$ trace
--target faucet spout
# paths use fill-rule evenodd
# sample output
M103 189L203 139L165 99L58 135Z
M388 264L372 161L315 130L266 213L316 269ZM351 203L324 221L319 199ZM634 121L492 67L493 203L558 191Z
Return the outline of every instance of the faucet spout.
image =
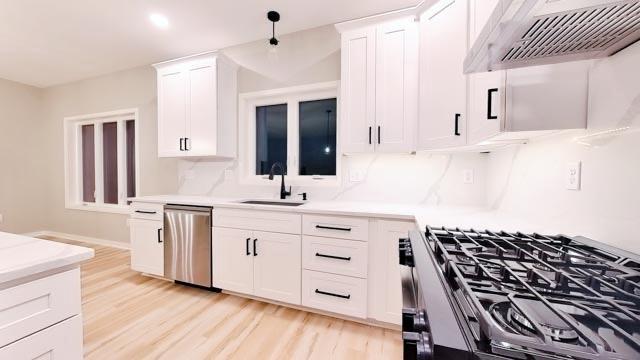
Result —
M273 180L274 178L275 170L277 166L280 170L281 176L281 180L280 199L286 199L286 197L291 195L291 187L289 187L289 191L286 190L285 181L285 173L284 166L279 162L275 162L272 166L269 173L269 180Z

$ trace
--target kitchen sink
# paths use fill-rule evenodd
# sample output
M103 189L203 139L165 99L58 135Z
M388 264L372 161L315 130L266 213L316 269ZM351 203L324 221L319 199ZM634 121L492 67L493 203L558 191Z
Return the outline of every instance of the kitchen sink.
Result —
M245 200L247 201L242 201L239 203L246 204L263 205L284 206L299 206L305 204L302 202L291 202L279 201L259 200Z

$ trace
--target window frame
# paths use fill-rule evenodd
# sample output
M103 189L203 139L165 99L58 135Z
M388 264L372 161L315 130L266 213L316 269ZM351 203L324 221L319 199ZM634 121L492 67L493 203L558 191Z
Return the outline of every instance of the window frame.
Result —
M256 175L256 107L261 106L287 104L287 163L288 175L286 175L287 184L299 186L338 186L341 178L340 125L340 97L339 80L312 84L245 93L239 94L239 123L240 127L239 160L241 172L240 182L244 184L257 185L273 185L266 175ZM330 98L336 98L336 175L299 175L299 103L306 101L322 100ZM291 170L295 170L295 174L291 175Z
M65 199L65 208L69 209L124 214L129 213L127 185L126 142L126 128L125 121L134 120L134 129L135 189L136 196L139 195L140 182L139 139L139 127L138 108L132 108L99 113L81 115L64 118ZM118 204L112 204L104 203L103 157L102 124L109 122L117 122L118 194ZM95 203L83 202L82 145L82 125L94 125Z

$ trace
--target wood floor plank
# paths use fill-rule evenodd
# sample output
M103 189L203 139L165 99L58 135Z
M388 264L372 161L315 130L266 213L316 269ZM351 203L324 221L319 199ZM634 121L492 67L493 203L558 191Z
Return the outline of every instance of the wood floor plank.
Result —
M191 359L397 359L402 358L402 344L400 332L352 322L226 294L216 293L174 284L163 280L143 276L131 270L129 251L50 237L49 240L90 247L95 250L96 256L81 266L85 359Z

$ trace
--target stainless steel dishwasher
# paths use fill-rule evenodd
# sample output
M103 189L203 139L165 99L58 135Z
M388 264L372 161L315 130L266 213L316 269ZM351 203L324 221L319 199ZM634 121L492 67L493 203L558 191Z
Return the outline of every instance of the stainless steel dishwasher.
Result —
M212 231L211 226L212 207L206 207L175 205L165 205L164 212L164 276L180 283L195 285L208 288L212 288L212 255L211 251L212 241L211 235Z

